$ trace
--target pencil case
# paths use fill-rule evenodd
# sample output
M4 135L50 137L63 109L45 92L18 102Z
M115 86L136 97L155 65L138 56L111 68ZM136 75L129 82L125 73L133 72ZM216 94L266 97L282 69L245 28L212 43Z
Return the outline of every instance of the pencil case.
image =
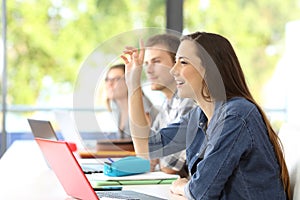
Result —
M103 173L108 176L122 176L138 174L139 174L151 171L150 170L150 162L149 160L138 157L132 156L129 156L122 158L117 161L109 163L104 163L104 166Z

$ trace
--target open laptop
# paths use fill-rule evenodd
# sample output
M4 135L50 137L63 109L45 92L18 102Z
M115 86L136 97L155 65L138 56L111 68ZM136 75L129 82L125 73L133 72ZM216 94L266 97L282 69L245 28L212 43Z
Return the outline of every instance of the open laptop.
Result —
M94 200L103 198L107 198L128 199L135 200L139 199L144 200L157 200L163 198L160 198L137 192L129 190L115 191L95 191L92 187L89 181L85 175L80 167L69 146L66 141L56 141L38 138L36 140L47 161L56 175L64 189L67 194L72 197L77 199L90 200Z
M97 157L101 158L106 157L122 157L126 156L135 155L134 150L133 143L131 138L120 138L119 132L100 132L97 134L92 134L93 136L97 135L97 137L91 140L85 140L85 146L90 149L95 150L87 152L81 147L83 143L81 136L78 131L75 123L74 119L69 111L63 111L59 110L54 112L56 120L60 128L62 135L66 141L70 141L76 143L78 147L78 151L81 157L86 158L93 157Z
M50 121L33 119L27 119L31 129L34 136L34 138L41 138L51 140L58 141L59 139L56 134ZM89 173L95 173L102 172L103 170L103 163L96 162L92 161L94 162L87 163L83 163L80 165L83 171L88 174ZM68 142L71 142L67 140L65 140ZM75 149L73 146L73 150ZM68 143L69 145L71 144L69 143Z
M58 138L50 122L48 121L39 120L31 119L27 119L33 134L35 138L42 138L52 140L58 140Z
M68 111L56 111L54 112L56 121L61 131L62 136L64 137L66 141L70 141L75 143L78 147L79 152L80 151L85 149L86 148L85 146L89 147L88 148L92 149L94 145L88 144L84 144L80 135L77 129L76 128L75 123L73 119Z

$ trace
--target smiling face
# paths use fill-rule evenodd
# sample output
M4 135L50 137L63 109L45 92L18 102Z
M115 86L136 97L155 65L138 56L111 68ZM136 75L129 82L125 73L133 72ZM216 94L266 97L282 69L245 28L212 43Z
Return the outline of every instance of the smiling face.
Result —
M160 45L154 45L156 46L146 48L145 53L144 60L144 64L146 67L146 72L148 80L151 82L151 89L154 90L158 90L164 92L164 90L168 89L168 88L172 90L175 88L175 83L174 79L170 73L169 72L172 67L173 67L174 63L174 62L170 54L166 51L164 47Z
M197 45L193 41L187 40L183 40L180 45L176 55L176 63L170 72L174 76L178 91L178 95L182 98L192 98L197 101L202 97L201 93L201 89L203 84L203 78L205 74L205 70L201 64L201 60L197 54L197 49L196 51Z
M111 100L116 100L124 98L127 98L127 87L124 78L124 72L122 69L118 68L113 68L112 70L111 68L107 74L105 81L105 85L107 94L107 98Z

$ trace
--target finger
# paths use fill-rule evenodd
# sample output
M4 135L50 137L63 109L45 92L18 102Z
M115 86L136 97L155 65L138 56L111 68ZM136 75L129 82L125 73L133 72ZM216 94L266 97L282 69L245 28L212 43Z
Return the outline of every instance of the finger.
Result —
M133 51L131 50L123 50L124 55L125 54L132 55Z
M141 39L140 38L139 43L140 48L139 59L142 63L144 60L145 49L143 39Z
M174 187L172 183L171 186L169 188L170 192L173 193L174 193Z
M136 51L134 51L132 55L133 63L134 61L135 65L139 66L139 59L138 52Z
M137 48L135 47L129 46L125 46L125 49L128 50L133 50Z
M143 39L140 39L139 42L140 48L143 49L144 47L144 43Z
M138 52L138 48L134 48L132 49L127 49L123 50L123 53L130 54L130 55L134 52Z
M132 53L133 51L137 51L139 50L135 47L132 47L126 46L124 50L122 51L128 53Z
M124 55L122 55L120 56L122 60L123 60L125 64L128 64L129 62L128 58Z

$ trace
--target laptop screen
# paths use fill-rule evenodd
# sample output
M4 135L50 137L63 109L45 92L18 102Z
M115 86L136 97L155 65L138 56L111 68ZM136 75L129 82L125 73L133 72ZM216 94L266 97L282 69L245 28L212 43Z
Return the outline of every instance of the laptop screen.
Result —
M47 161L56 175L64 189L68 195L80 199L84 199L95 200L99 198L97 196L78 163L72 152L69 147L67 142L63 141L54 141L36 138L38 144Z
M30 126L33 134L35 138L40 138L52 140L58 140L58 138L50 122L48 121L39 120L33 119L27 119Z

